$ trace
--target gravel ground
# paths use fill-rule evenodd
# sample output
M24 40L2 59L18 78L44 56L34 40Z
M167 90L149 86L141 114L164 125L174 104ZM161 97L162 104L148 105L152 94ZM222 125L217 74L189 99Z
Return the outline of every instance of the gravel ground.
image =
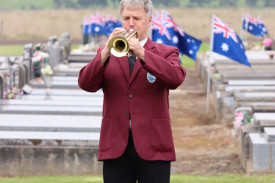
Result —
M187 69L187 77L183 84L176 90L170 92L170 108L175 147L176 147L177 161L172 163L172 173L183 174L206 175L215 175L223 173L233 173L242 174L245 172L241 167L238 157L237 150L237 146L232 136L231 129L222 125L221 123L216 120L215 113L213 108L211 98L210 101L209 112L206 114L206 97L201 80L195 68Z

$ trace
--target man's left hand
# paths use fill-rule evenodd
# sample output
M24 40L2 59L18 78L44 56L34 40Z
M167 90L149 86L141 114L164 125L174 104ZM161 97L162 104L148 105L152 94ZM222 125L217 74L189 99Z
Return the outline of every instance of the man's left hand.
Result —
M132 38L128 41L130 49L133 54L145 62L145 50L140 44L138 39L136 38Z

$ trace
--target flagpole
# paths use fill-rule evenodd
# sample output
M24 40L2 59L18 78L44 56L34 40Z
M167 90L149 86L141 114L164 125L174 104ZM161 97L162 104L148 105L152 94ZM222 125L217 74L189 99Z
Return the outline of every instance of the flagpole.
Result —
M207 82L206 102L206 113L208 113L209 109L209 103L210 87L210 75L211 77L210 70L211 64L213 57L213 51L212 53L213 47L213 38L214 40L213 31L213 25L214 13L212 16L211 34L210 47L210 57L208 61L208 69L207 67L208 71Z
M245 35L244 41L247 43L247 39L248 25L249 24L248 20L249 22L248 18L248 14L246 14L245 19L246 20L245 25L245 30L246 30L244 35ZM249 16L250 16L250 15L249 14Z
M262 42L260 36L257 36L258 42L260 42L260 46ZM260 15L258 15L258 20L257 18L258 23L259 25L259 22L260 18L261 20ZM257 26L259 26L258 24ZM262 36L262 38L263 38L263 37Z
M241 30L240 35L242 40L244 40L243 37L244 39L243 35L244 37L243 32L243 21L244 13L242 11L241 20Z

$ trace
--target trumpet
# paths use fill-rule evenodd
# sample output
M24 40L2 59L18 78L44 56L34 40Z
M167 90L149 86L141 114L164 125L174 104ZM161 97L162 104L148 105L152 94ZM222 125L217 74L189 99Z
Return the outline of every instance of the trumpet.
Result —
M125 56L129 53L131 55L132 55L131 51L129 49L129 45L128 41L131 37L136 36L137 39L138 37L138 33L132 29L127 34L127 32L123 34L119 34L118 36L113 37L110 41L108 45L108 47L112 55L114 55L116 57L121 57Z

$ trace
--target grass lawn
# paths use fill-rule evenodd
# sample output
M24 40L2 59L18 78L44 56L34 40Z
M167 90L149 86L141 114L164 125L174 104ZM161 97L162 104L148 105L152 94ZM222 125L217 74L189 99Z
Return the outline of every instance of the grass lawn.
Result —
M23 55L24 45L0 45L0 56L21 56Z
M0 56L21 56L23 55L24 45L0 45ZM77 45L73 45L75 44L71 45L71 49L75 49L79 46Z
M259 176L248 176L238 175L228 174L217 176L196 176L186 175L175 174L171 175L171 183L274 183L275 181L275 176L273 175ZM4 178L0 178L0 182L3 183L103 183L102 176L100 175L96 175L94 176L58 176L36 177L26 177Z

